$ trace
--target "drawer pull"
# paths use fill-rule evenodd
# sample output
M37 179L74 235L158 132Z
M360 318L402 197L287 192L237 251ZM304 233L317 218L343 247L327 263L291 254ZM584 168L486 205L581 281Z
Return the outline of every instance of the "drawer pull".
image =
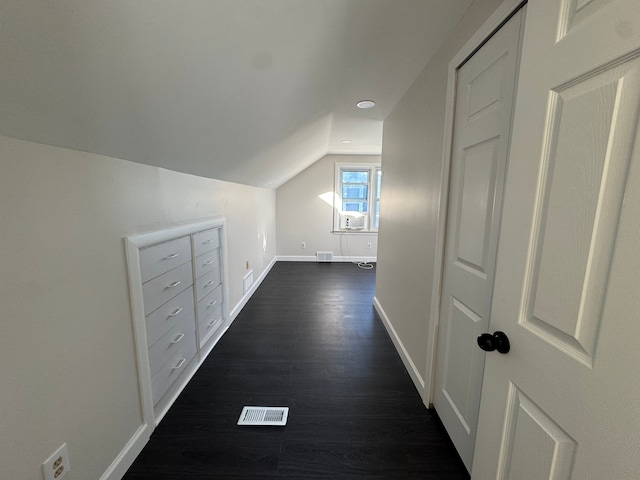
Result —
M208 244L213 243L215 239L210 239L204 242L203 243L204 245Z
M171 284L167 286L169 287L166 288L173 288L181 284L181 281L176 281Z
M171 259L175 258L179 256L179 253L173 253L175 254L170 254L164 257L164 259Z
M180 307L173 312L168 315L170 317L174 317L181 313L184 310L182 309L184 308Z
M182 367L186 361L186 359L184 358L180 358L180 359L176 365L171 369L175 370L178 369Z
M184 338L185 334L181 333L180 334L179 333L175 339L170 342L173 344L175 344L179 342Z
M208 307L210 307L214 306L217 302L217 300L215 300L211 301L208 305Z
M215 284L215 280L213 280L209 281L209 282L205 284L205 287L211 286Z
M206 266L210 265L214 263L214 260L210 260L206 262L205 261L204 266Z
M218 320L214 320L216 319L212 320L212 321L208 323L208 327L212 327L215 323L217 323Z

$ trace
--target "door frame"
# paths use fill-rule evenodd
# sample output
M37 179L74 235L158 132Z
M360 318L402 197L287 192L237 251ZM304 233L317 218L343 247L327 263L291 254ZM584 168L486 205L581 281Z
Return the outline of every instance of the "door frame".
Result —
M448 73L442 162L440 183L441 187L437 219L436 236L436 246L434 260L435 265L427 337L426 379L421 397L426 400L430 408L433 404L435 389L435 380L438 334L444 265L445 242L448 213L448 201L456 95L458 69L478 50L482 47L491 36L519 9L525 4L528 0L505 0L449 62Z

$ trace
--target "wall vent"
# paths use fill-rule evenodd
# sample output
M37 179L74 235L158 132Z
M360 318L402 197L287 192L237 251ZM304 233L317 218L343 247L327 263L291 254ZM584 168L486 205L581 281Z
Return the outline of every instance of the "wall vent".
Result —
M246 294L250 289L253 283L253 270L250 270L243 278L243 293Z
M317 262L332 262L333 258L333 252L316 252Z

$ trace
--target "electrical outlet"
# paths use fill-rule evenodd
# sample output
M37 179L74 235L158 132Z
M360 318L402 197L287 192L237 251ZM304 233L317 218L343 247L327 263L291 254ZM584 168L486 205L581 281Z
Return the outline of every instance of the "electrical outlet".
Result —
M56 452L43 463L44 480L60 480L70 471L70 465L66 443L63 443L56 451Z
M372 248L372 244L373 243L369 242L367 244L367 249L371 249Z
M300 247L302 249L306 249L306 242L301 242Z

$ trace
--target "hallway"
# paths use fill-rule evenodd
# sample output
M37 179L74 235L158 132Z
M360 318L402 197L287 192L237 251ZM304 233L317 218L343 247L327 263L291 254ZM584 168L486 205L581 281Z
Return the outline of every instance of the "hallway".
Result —
M350 263L300 263L278 262L199 370L155 431L146 447L125 476L125 480L284 479L469 479L468 475L438 419L425 408L389 337L372 304L375 287L375 269L363 270ZM290 406L287 427L240 427L235 424L244 405Z

